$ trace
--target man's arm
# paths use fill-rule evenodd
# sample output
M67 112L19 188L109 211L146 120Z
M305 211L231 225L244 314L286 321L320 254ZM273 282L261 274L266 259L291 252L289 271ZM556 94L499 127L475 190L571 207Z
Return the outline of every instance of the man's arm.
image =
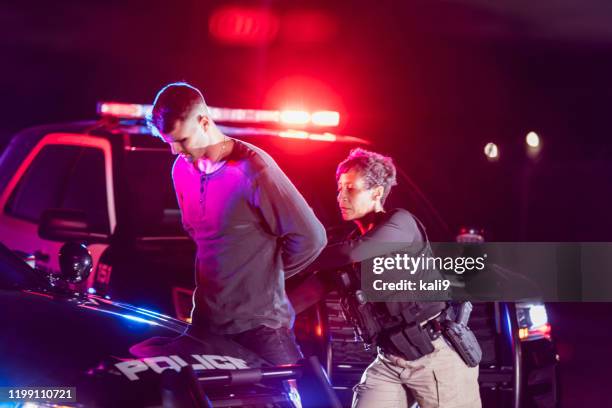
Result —
M325 230L303 197L283 172L275 164L270 164L258 174L254 182L253 204L260 212L271 233L279 238L282 250L282 257L286 279L304 268L312 262L326 245L327 241Z
M394 210L388 218L363 235L352 239L348 239L335 244L330 244L323 250L318 258L310 265L309 270L322 270L333 269L378 256L382 256L395 251L404 250L413 245L421 249L423 239L414 218L407 210Z

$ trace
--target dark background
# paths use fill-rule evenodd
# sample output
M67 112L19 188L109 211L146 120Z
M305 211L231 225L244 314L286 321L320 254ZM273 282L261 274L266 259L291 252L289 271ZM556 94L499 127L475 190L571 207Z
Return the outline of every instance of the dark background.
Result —
M169 81L186 80L203 89L209 104L217 106L278 109L288 105L337 110L342 114L341 132L374 140L377 149L390 154L430 199L453 233L466 224L484 227L489 241L611 241L612 219L607 213L612 196L610 148L612 80L612 3L598 0L539 2L501 0L429 1L331 1L165 2L155 1L111 1L15 2L0 4L0 77L1 101L0 144L5 144L12 133L27 126L95 117L95 103L100 100L151 103L157 90ZM612 363L612 355L605 346L612 337L610 304L557 304L550 307L553 332L559 343L565 406L604 406L604 377ZM524 138L528 131L537 131L544 146L536 161L526 156ZM497 163L487 162L482 150L487 142L495 142L501 151ZM304 161L305 173L313 162Z

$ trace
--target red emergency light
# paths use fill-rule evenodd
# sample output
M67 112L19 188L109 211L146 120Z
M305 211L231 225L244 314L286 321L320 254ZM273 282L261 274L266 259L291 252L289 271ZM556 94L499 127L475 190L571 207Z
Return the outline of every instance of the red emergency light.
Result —
M296 129L288 129L289 126L281 126L286 129L254 128L237 127L232 130L233 134L254 134L286 138L318 141L331 142L361 143L370 144L367 140L351 136L333 134L329 132L317 133L312 133L304 129L310 126L318 126L324 131L326 127L338 126L340 113L332 111L316 111L312 113L306 111L284 110L286 111L247 109L221 108L209 106L209 112L212 119L221 123L274 123L282 125L295 125ZM152 105L119 103L115 102L99 102L97 106L98 114L105 117L113 117L121 119L143 119L150 118L152 111Z
M311 117L309 113L305 111L291 110L285 110L280 113L280 118L281 122L286 124L301 125L305 125L309 123Z
M246 45L257 45L269 43L276 38L278 32L280 23L278 17L269 10L252 7L228 6L224 6L214 11L209 20L209 30L212 37L221 42L229 44Z
M326 126L333 127L338 126L340 120L340 116L338 112L332 111L320 111L314 112L311 116L311 121L314 125L321 126Z

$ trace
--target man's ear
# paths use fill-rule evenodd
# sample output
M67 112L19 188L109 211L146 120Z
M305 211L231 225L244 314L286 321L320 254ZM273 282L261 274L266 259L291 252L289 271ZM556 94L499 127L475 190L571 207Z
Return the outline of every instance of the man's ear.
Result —
M207 115L202 114L198 114L197 119L198 123L202 126L205 131L207 131L210 123L210 120Z

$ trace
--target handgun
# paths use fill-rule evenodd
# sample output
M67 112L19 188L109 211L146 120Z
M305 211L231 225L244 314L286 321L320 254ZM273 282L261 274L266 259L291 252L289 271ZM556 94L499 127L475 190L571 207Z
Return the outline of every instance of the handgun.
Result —
M467 326L468 321L473 308L471 302L467 301L468 302L463 302L460 307L455 321L459 324L466 326Z

